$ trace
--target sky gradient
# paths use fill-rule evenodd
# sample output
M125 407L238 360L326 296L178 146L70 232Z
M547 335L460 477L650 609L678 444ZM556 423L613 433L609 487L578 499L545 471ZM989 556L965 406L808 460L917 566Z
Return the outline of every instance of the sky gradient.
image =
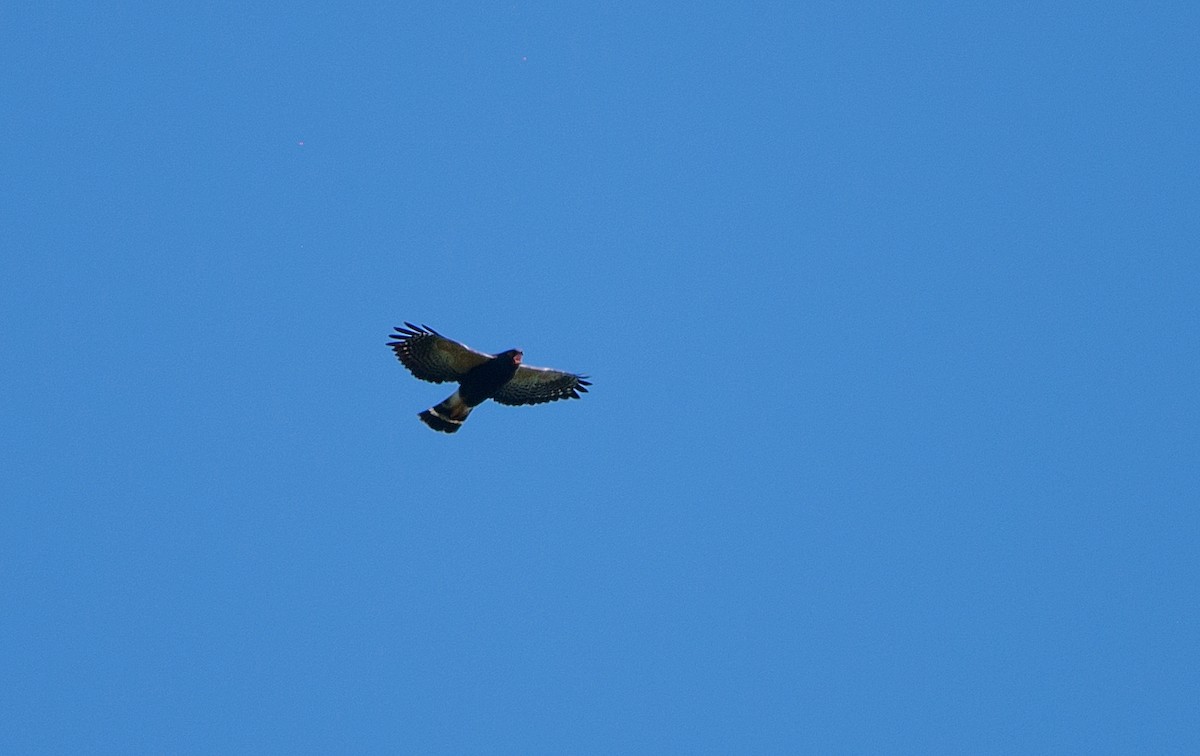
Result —
M1200 749L1199 441L1200 11L1190 2L1135 9L1091 4L599 3L251 3L8 3L0 13L0 167L0 344L5 402L0 483L0 751L81 753L1193 753ZM385 346L390 329L407 319L492 353L519 346L528 362L591 375L595 386L582 400L519 409L486 403L454 437L430 432L415 416L450 391L411 378Z

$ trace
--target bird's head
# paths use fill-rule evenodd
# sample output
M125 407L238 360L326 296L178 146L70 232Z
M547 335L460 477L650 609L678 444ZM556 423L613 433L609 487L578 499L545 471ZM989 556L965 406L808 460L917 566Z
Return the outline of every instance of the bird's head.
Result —
M511 358L514 364L520 365L523 357L523 352L518 349L511 350Z

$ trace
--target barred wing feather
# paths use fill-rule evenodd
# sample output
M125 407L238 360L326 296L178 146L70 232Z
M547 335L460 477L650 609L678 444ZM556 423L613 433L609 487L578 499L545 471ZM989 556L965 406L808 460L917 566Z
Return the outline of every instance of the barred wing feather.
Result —
M438 383L458 381L473 368L492 359L492 355L479 352L465 345L447 338L427 326L418 326L405 322L405 327L396 327L388 346L392 348L400 362L416 377L423 380Z
M551 369L523 365L517 369L513 378L500 389L492 398L499 403L512 406L543 403L563 399L580 398L580 392L586 393L591 383L583 376Z

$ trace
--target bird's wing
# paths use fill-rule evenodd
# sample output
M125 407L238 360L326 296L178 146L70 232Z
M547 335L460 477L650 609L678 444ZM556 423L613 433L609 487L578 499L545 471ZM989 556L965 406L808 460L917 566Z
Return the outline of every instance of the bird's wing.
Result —
M517 370L513 378L502 387L492 398L497 402L508 405L516 405L535 404L571 398L580 398L579 392L587 393L590 382L583 376L551 369L522 365Z
M473 368L491 359L492 355L479 352L443 336L427 326L418 326L405 322L405 328L397 327L389 344L402 364L417 378L437 383L458 381Z

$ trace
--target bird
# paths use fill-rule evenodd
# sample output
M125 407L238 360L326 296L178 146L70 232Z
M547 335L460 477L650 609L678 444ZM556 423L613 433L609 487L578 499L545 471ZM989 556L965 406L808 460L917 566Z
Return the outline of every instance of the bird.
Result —
M488 399L507 405L537 404L564 399L579 399L591 384L588 376L522 364L523 352L519 349L510 349L495 355L480 352L444 336L426 325L418 326L405 321L403 327L395 327L388 344L399 360L416 378L435 383L458 382L459 388L442 402L418 414L420 420L435 431L456 434L474 408Z

